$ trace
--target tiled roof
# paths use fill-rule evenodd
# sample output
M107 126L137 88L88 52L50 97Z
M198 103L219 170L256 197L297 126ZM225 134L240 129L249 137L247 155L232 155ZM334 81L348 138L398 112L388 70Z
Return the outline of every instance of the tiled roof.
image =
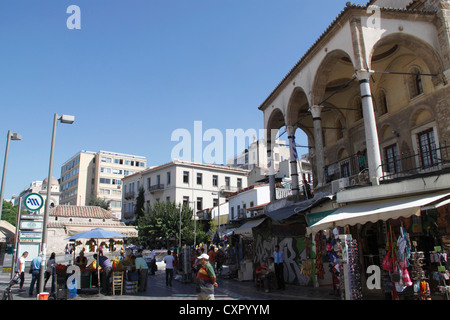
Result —
M54 208L50 208L49 213L50 216L67 217L91 218L106 219L112 219L117 220L109 211L97 206L81 206L65 205L61 205Z

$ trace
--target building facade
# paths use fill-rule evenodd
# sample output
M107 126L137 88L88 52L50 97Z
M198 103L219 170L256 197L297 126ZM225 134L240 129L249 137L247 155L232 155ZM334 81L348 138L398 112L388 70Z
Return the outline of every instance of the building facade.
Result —
M367 276L365 270L371 265L381 266L390 236L396 238L403 231L408 233L419 251L430 252L437 248L450 249L449 238L450 158L447 145L450 135L449 105L450 89L450 2L441 0L371 0L364 6L348 4L267 98L259 108L264 114L264 126L267 132L285 127L291 137L300 129L308 136L314 183L314 198L299 202L288 202L277 199L275 189L275 171L269 173L271 200L265 211L273 227L286 229L269 237L261 232L261 238L256 240L256 246L262 248L257 259L263 259L277 243L289 251L289 258L285 265L285 278L288 282L305 283L317 285L333 285L333 279L324 260L325 245L337 237L345 241L352 239L358 242L362 284L366 284ZM364 294L391 294L395 300L397 288L390 288L383 283L382 288L376 290L363 286ZM313 262L317 273L306 278L300 267ZM299 176L298 168L292 165L291 176L293 182ZM268 160L272 158L271 141L268 135ZM429 276L431 291L436 291L437 285ZM298 239L312 240L312 248ZM318 255L312 259L311 248ZM428 265L430 271L436 266ZM391 276L383 271L383 276Z
M145 169L148 162L145 157L105 151L94 152L86 151L81 151L64 163L61 168L61 196L60 205L74 205L83 206L88 205L91 199L98 198L109 202L111 212L116 218L121 219L122 199L122 178Z
M123 209L124 215L123 220L127 221L131 221L135 219L135 209L136 199L139 193L141 186L144 190L146 208L159 201L174 202L178 204L188 204L195 212L202 211L207 208L212 208L225 201L227 195L243 188L247 187L247 180L248 170L234 168L228 166L209 164L204 164L179 160L174 161L160 166L154 167L127 177L123 178Z

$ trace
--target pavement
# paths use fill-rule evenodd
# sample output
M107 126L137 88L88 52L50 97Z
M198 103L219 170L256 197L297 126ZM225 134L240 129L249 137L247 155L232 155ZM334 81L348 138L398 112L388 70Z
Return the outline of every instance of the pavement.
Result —
M215 290L215 300L263 300L267 301L274 300L340 300L339 296L331 295L331 288L321 288L305 287L287 284L285 290L273 290L267 293L262 290L258 290L253 281L239 281L235 279L230 279L218 277L218 286ZM146 292L117 295L107 295L99 294L96 289L87 290L68 300L197 300L197 296L194 283L184 283L179 280L174 280L172 288L165 285L165 264L162 262L157 262L158 270L155 275L150 275L148 279L148 284ZM17 284L12 287L13 300L36 300L36 295L29 297L28 290L31 280L31 276L27 273L25 276L24 291L20 292ZM0 291L2 294L9 282L10 278L10 273L0 273Z

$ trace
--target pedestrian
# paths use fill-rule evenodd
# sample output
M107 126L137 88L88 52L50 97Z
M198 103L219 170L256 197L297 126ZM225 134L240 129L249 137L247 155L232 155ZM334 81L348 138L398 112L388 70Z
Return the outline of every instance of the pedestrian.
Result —
M154 276L157 270L156 259L156 253L154 249L155 248L151 248L150 260L151 272L150 274Z
M94 254L94 258L96 261L98 257L98 264L102 269L101 277L102 277L101 281L102 285L102 292L105 296L106 295L110 294L111 288L110 282L110 278L112 273L112 265L110 261L106 256L102 255L99 258L97 254Z
M174 258L172 254L171 255L171 250L169 250L168 249L167 254L164 258L164 262L166 263L166 286L172 286L173 272L173 266Z
M137 271L138 269L139 283L139 292L145 292L147 287L148 271L148 266L146 261L145 260L142 255L142 250L138 250L137 255L135 261L135 267Z
M283 290L285 289L284 272L284 251L280 249L278 244L277 246L276 244L274 253L275 273L276 277L278 286L278 289Z
M222 271L222 267L225 261L225 254L222 248L220 246L219 248L216 255L216 273L220 275Z
M16 267L16 271L19 275L20 279L19 291L24 291L23 286L25 279L25 259L27 258L28 254L27 250L26 252L25 250L20 258L19 256Z
M36 290L39 291L40 270L41 266L42 258L43 254L41 251L38 256L33 259L32 260L30 266L30 271L32 275L32 278L29 290L29 296L32 296L34 291L35 283L36 285Z
M201 254L198 258L200 264L200 268L197 274L197 278L196 285L198 296L198 300L215 300L214 295L214 288L218 286L216 279L216 275L213 268L209 262L209 256L206 254Z
M211 246L207 254L209 257L209 262L213 268L215 272L216 269L215 268L215 264L216 260L215 258L216 256L215 251L215 247L213 246Z
M47 268L45 272L45 279L44 286L44 290L45 292L45 287L51 275L53 275L53 270L56 264L56 257L55 252L53 252L50 257L47 264ZM53 290L53 285L52 288Z
M173 266L174 272L177 273L178 269L178 259L177 248L175 248L172 254L173 258L174 256Z

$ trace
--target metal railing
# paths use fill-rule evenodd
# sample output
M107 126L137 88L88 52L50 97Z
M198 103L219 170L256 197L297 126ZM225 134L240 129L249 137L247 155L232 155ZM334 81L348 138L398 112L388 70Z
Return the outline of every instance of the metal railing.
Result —
M159 191L164 190L164 184L155 184L157 185L152 185L149 190L151 192Z
M381 180L386 182L396 179L401 179L413 177L420 175L424 175L447 169L450 169L450 146L445 144L438 147L438 148L434 145L418 151L403 153L397 157L394 156L382 162L383 174Z

